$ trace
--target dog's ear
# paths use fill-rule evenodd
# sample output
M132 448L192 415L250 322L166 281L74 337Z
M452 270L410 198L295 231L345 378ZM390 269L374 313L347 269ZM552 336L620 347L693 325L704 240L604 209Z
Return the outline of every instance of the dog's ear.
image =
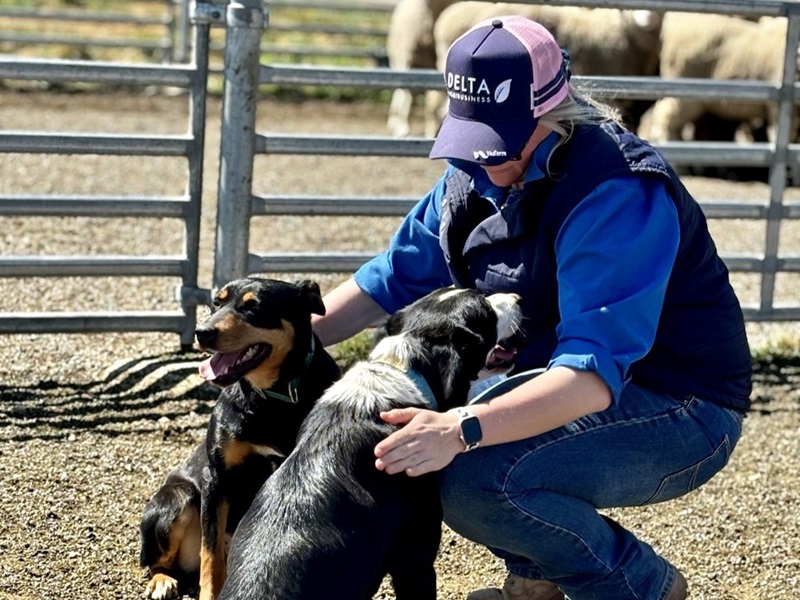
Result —
M305 302L310 313L321 315L325 316L326 310L322 298L321 292L318 284L314 281L306 279L307 280L300 280L295 282L295 284L300 290L302 297Z
M372 349L382 340L387 337L399 334L402 330L403 324L403 315L401 311L387 317L382 323L375 327L372 338Z
M405 313L401 310L391 315L384 321L383 328L387 336L397 335L402 331L404 323L404 317Z

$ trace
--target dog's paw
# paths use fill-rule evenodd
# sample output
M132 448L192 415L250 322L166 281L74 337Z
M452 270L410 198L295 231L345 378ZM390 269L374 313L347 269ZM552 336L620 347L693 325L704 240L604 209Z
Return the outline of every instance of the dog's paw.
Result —
M152 578L147 587L146 592L146 598L153 600L165 600L178 597L178 583L176 579L164 574L155 574Z

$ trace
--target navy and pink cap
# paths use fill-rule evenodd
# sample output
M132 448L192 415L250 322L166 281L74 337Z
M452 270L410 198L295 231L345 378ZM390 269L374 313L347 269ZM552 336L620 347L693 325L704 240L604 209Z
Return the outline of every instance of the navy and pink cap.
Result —
M569 91L567 67L559 45L547 29L532 20L519 16L507 16L484 21L476 25L453 43L448 52L444 75L450 106L430 154L431 158L459 159L486 165L498 164L517 156L531 136L540 117L561 103Z

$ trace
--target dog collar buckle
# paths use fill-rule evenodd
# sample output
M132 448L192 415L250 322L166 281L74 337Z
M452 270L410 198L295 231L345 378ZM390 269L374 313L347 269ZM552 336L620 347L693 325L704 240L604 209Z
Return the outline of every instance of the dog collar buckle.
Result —
M288 387L288 397L293 404L297 404L299 401L299 396L297 388L295 381L291 381Z

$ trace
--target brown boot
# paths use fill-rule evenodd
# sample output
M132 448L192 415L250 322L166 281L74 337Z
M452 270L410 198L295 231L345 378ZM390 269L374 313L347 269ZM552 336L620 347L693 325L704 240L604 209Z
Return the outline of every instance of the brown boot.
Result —
M503 596L501 590L496 588L486 588L478 590L472 592L467 595L466 600L503 600Z
M556 585L548 581L527 579L517 575L509 573L504 583L502 591L495 588L482 589L471 593L467 596L467 600L565 600L564 594L559 591Z
M688 584L684 576L679 570L675 569L675 577L665 600L685 600L687 597Z

